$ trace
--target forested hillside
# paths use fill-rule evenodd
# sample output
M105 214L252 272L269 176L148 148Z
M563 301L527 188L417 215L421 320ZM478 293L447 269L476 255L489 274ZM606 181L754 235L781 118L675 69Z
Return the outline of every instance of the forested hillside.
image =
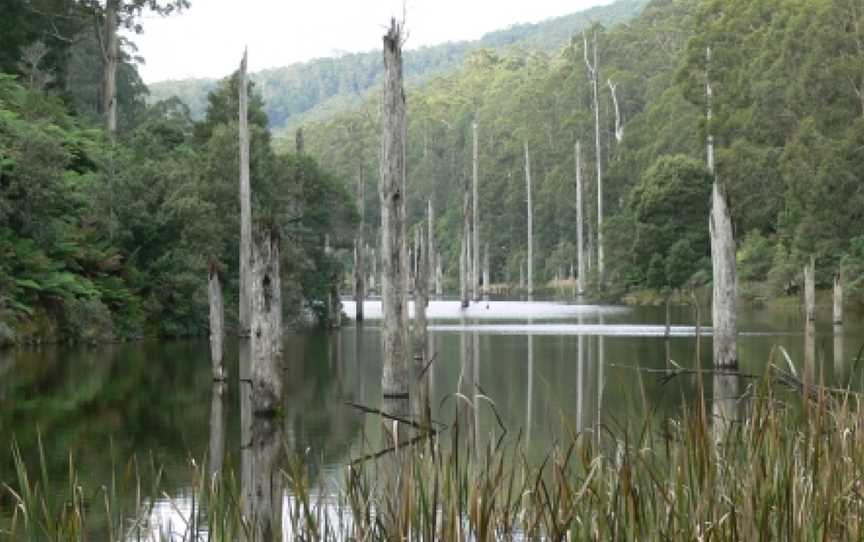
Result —
M306 122L325 119L339 112L359 107L371 94L380 82L382 71L380 51L353 53L334 58L324 58L254 73L252 77L264 99L266 111L274 130L290 129ZM521 24L485 35L480 40L448 43L405 51L405 83L412 88L422 84L432 77L459 69L470 52L479 48L489 48L502 51L516 49L550 52L558 50L583 28L593 23L609 25L630 19L641 11L648 0L618 0L610 4L533 24ZM206 97L216 84L214 79L188 79L150 84L151 102L176 96L189 106L193 118L200 119L206 111Z
M217 262L225 272L228 307L236 307L238 244L238 179L237 78L220 81L208 97L205 116L197 123L183 104L173 99L145 107L141 81L128 55L120 51L116 82L119 117L116 130L103 126L103 64L105 37L99 34L108 15L101 3L40 1L15 3L0 18L0 283L0 345L10 342L70 340L97 341L152 335L173 336L204 333L207 329L207 262ZM340 185L307 156L273 154L263 101L254 86L251 100L253 216L279 225L287 267L283 296L291 316L299 313L302 300L317 308L326 294L326 278L337 263L323 251L324 236L353 221L354 211ZM135 26L142 11L168 13L184 2L143 1L122 3L126 10L114 14L119 24ZM237 310L228 310L230 327Z
M738 246L739 272L748 295L763 297L796 291L803 263L812 255L817 258L817 282L827 286L836 270L846 269L854 296L858 294L864 253L864 226L861 221L864 121L864 11L852 0L772 0L755 3L742 0L655 0L631 23L590 29L586 37L598 36L600 151L603 173L604 241L606 257L605 291L610 295L643 288L665 289L699 285L711 280L707 220L711 179L705 167L706 116L705 91L708 76L713 86L714 116L710 127L717 144L717 171L728 186ZM502 54L486 48L470 53L462 69L409 92L409 220L413 225L423 220L427 198L440 210L436 227L446 274L456 281L462 220L462 187L471 174L471 122L479 122L481 247L489 246L492 282L516 282L526 251L526 216L523 144L529 147L534 186L535 276L544 281L568 275L576 256L575 143L581 140L588 266L596 272L597 238L596 168L592 93L581 34L557 52L517 51ZM374 98L357 110L306 127L308 149L350 186L363 168L373 180L377 173L378 126ZM366 216L377 216L377 194L367 189ZM622 124L618 135L610 83L615 86ZM705 50L710 46L714 55L708 70Z

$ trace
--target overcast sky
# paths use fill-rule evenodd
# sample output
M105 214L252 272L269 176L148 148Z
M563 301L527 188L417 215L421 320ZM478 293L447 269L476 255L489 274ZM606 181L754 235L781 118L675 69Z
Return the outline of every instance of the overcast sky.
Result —
M181 14L163 18L147 14L143 20L144 34L133 37L147 63L139 71L146 82L193 77L224 77L238 65L244 45L249 45L250 70L254 71L345 52L359 52L380 48L385 26L391 16L401 17L404 0L307 0L303 2L284 0L192 0L192 7ZM405 0L409 35L407 49L457 40L475 39L487 32L522 22L536 22L550 17L572 13L594 5L608 4L612 0Z

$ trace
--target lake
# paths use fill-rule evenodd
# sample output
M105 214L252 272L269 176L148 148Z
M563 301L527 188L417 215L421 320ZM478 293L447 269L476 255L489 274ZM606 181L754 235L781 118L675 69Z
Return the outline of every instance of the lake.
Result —
M667 338L664 307L617 307L558 302L482 301L462 312L457 300L430 303L430 346L435 358L429 370L433 419L450 425L461 401L473 401L471 431L480 443L501 435L503 425L510 439L520 435L528 460L540 462L551 445L563 435L605 427L614 435L638 424L649 408L660 418L671 415L693 400L698 386L692 373L664 381L662 371L671 366L695 367L697 347L692 308L674 306ZM97 347L51 346L0 351L0 483L14 484L13 441L29 466L38 467L40 438L50 480L67 479L69 458L73 457L85 488L110 485L112 473L137 472L145 485L158 477L167 498L154 503L153 516L163 523L182 523L183 504L190 499L192 465L220 466L241 472L251 436L241 406L248 397L238 380L239 362L249 345L229 339L226 356L230 379L227 386L215 388L210 379L209 347L206 339L167 342L151 341ZM383 426L377 416L365 414L345 403L381 407L380 303L371 300L365 305L366 323L332 332L318 331L285 334L287 408L278 428L279 439L293 456L303 457L312 479L325 493L337 491L349 461L381 448ZM832 329L829 314L820 314L814 331L805 334L803 314L747 307L739 315L740 372L762 375L770 359L787 366L776 346L785 348L799 373L839 386L861 387L861 372L854 361L864 343L864 325L859 314L848 314L843 329ZM714 413L735 411L749 380L708 378L703 379ZM710 329L703 328L699 346L702 368L711 366ZM0 500L0 517L9 517L12 502L4 491ZM344 301L346 314L354 316L353 302ZM804 363L807 351L814 361Z

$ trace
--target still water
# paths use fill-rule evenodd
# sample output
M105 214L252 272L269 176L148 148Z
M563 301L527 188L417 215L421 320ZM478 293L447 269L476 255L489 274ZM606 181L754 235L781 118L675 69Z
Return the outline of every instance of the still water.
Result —
M193 464L203 470L224 465L239 473L247 466L244 454L268 455L268 450L256 448L256 431L250 427L243 404L248 397L238 379L238 361L247 345L235 341L227 343L228 385L215 388L210 379L209 347L206 340L167 342L148 341L95 348L50 347L0 351L0 483L14 484L13 441L31 466L37 466L40 437L50 480L67 479L69 458L73 457L85 487L97 488L109 484L112 475L134 467L146 485L162 469L160 483L167 499L155 503L153 517L164 524L184 521L176 506L190 496ZM665 308L600 306L554 302L482 301L462 312L457 301L433 301L429 308L431 350L435 358L430 370L433 419L450 423L456 413L456 392L490 399L476 402L475 436L482 441L501 434L491 402L510 435L521 434L527 457L540 462L551 444L567 435L604 426L615 432L637 423L649 407L660 416L673 414L693 398L697 388L695 376L682 376L663 383L659 372L673 362L684 367L696 366L697 344L692 308L675 306L667 338ZM381 405L380 303L369 301L365 307L367 321L361 326L349 325L336 332L287 333L285 343L287 410L278 427L278 438L291 455L303 456L313 482L326 492L334 492L343 478L346 463L380 448L381 421L345 404L350 402L377 408ZM747 308L739 315L741 372L761 375L770 359L782 363L775 347L784 347L800 372L806 366L811 375L836 385L861 387L861 372L854 361L864 341L864 324L859 315L849 314L843 329L832 329L829 315L821 315L815 331L807 334L801 314ZM705 379L706 393L714 399L714 411L732 408L745 385ZM703 367L710 366L710 330L703 327L698 349ZM6 494L0 498L0 518L8 515L12 504ZM354 304L345 300L346 314L353 316Z

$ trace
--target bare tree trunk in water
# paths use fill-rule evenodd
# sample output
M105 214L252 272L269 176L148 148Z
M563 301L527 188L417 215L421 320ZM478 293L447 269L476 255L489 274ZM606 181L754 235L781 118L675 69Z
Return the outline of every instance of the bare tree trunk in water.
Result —
M483 271L483 276L482 287L484 294L488 295L490 291L489 287L490 285L490 279L489 256L489 245L487 242L484 248Z
M737 340L737 285L735 241L730 209L724 182L719 178L714 169L713 137L710 123L712 116L712 93L709 75L706 85L708 129L707 154L709 158L709 168L714 178L712 190L712 205L709 226L711 243L713 288L712 316L713 328L713 364L718 367L736 367L738 363ZM707 58L710 67L710 47L707 51Z
M107 0L105 10L104 33L104 41L102 47L104 70L103 68L102 98L103 102L102 107L106 133L113 140L117 130L117 73L120 55L118 30L119 14L122 7L122 0Z
M815 321L815 258L811 256L809 263L804 268L805 298L805 310L807 321Z
M471 268L472 264L471 251L471 187L470 182L466 176L464 184L463 201L463 234L462 248L464 263L461 267L461 305L464 309L469 306L471 283Z
M429 281L427 293L431 295L434 291L435 295L440 295L437 290L438 289L437 272L438 266L437 247L435 235L435 216L433 203L430 197L427 206L427 244L426 248L428 256L428 268L427 270Z
M358 180L357 200L357 204L360 216L360 220L354 245L355 272L354 277L354 293L356 309L355 318L357 322L362 322L364 318L364 310L363 303L366 296L365 273L365 189L365 173L361 163Z
M245 50L240 64L239 87L239 146L240 162L239 181L240 217L239 305L239 336L248 336L250 327L251 294L250 289L250 273L252 233L251 227L250 167L249 162L250 144L248 122L248 107L247 54Z
M224 462L225 442L225 411L224 406L226 386L225 382L214 382L212 387L211 404L209 452L209 462L208 469L211 479L221 471Z
M415 294L414 349L415 371L418 387L417 407L416 412L425 431L429 431L431 424L431 409L429 391L429 375L426 367L429 357L426 309L429 298L429 287L430 253L428 241L428 232L424 231L422 220L418 229L420 233L420 241L418 247L418 267L415 285Z
M209 265L209 281L208 285L209 305L210 338L212 373L213 381L224 381L226 376L223 361L224 348L223 344L224 336L224 309L221 279L221 270L217 261L213 258Z
M383 268L382 287L384 358L382 390L385 397L408 397L408 329L407 296L408 276L406 226L406 120L405 97L402 81L402 49L403 41L401 24L392 19L390 27L383 40L384 79L381 110L382 118L380 193L382 224L382 264Z
M471 246L473 250L472 257L472 295L474 302L479 301L480 297L480 229L479 206L479 151L478 124L476 120L472 123L473 141L473 164L472 187L472 239Z
M253 412L261 414L271 414L277 411L281 403L283 385L282 378L282 321L279 235L273 226L261 224L257 229L252 249L251 298L252 303L251 336L251 358L252 404Z
M533 295L534 291L533 274L533 213L532 196L531 179L530 158L528 146L527 142L524 143L525 163L525 173L527 201L527 289L529 295Z
M597 268L598 285L602 288L604 281L604 271L603 220L602 162L602 154L600 132L599 101L598 96L598 80L599 76L598 57L597 36L595 31L593 38L593 63L589 61L587 36L583 35L584 45L584 57L591 81L593 96L592 105L595 123L595 160L597 176Z
M832 320L834 325L839 325L843 323L843 278L842 271L838 270L834 275L833 296L833 305Z
M584 229L583 206L582 168L581 159L581 142L577 141L575 145L576 192L576 211L577 233L577 293L581 295L584 291L586 272L584 258Z

